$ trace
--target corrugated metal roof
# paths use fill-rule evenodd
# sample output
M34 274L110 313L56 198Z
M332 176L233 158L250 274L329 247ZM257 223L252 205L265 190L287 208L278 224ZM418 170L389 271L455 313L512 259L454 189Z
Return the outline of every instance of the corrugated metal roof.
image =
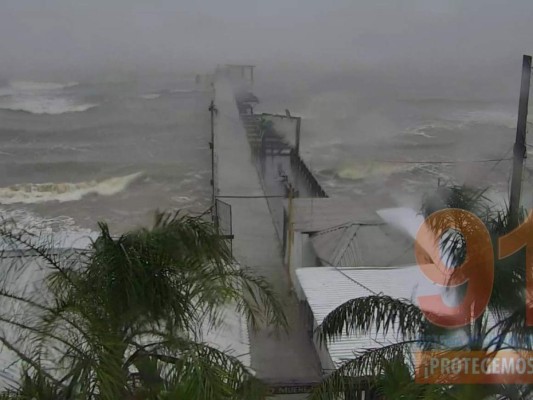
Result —
M324 264L341 267L375 266L380 267L411 264L415 263L413 240L405 234L394 228L385 224L365 225L351 223L316 233L311 236L311 241L317 255Z
M337 307L349 300L380 293L396 298L406 298L415 301L416 296L439 293L440 289L425 278L417 265L411 265L406 267L396 268L347 268L321 267L301 268L296 271L299 284L311 309L317 324L321 324L325 317ZM328 351L335 365L339 366L344 361L354 357L354 351L359 351L397 342L399 338L391 334L383 335L371 331L369 335L344 335L338 339L327 343Z

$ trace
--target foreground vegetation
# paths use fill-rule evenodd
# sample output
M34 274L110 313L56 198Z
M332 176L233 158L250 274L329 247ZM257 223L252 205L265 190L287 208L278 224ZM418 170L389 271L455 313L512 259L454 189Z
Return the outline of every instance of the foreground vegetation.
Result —
M280 304L265 279L252 275L249 270L236 264L226 243L218 234L211 223L201 218L178 214L158 214L153 228L136 230L117 237L112 236L107 224L100 224L99 236L83 254L72 252L55 253L50 243L24 230L7 225L0 229L0 237L9 249L23 248L33 253L31 260L16 258L2 265L0 293L0 339L3 355L10 353L15 361L14 368L18 374L11 388L2 394L2 399L99 399L261 399L266 389L236 355L221 350L203 341L202 334L209 329L216 329L227 309L234 310L242 315L254 326L271 323L282 328L286 323Z
M153 228L135 230L117 237L112 236L107 224L99 224L99 235L83 253L71 251L56 252L48 240L7 224L0 228L0 237L6 249L24 249L31 257L3 258L0 285L0 341L3 356L11 354L17 376L5 377L13 384L0 395L0 399L78 400L145 399L263 399L267 390L237 355L207 344L202 335L208 330L217 328L228 309L240 313L251 325L270 324L283 328L286 322L279 303L268 283L234 262L229 248L211 223L201 217L165 213L158 215ZM496 261L493 292L487 309L482 316L464 328L447 330L430 325L415 302L381 295L352 299L331 312L317 331L323 340L334 340L343 334L394 334L399 340L386 346L362 351L324 379L311 395L313 399L336 399L352 395L363 388L379 399L524 399L531 395L532 388L524 385L423 385L414 383L412 350L476 350L488 353L503 349L532 350L531 329L525 325L526 283L525 252L518 252L514 256ZM511 229L507 210L494 209L482 191L461 187L442 187L433 195L425 198L423 212L426 216L445 208L458 208L471 211L483 221L494 243ZM457 235L446 244L455 264L460 264L468 249ZM459 346L448 340L458 334L466 338Z

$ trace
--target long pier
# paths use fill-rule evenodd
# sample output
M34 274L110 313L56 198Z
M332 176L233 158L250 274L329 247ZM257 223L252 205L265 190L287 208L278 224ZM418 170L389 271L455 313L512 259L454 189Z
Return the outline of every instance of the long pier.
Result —
M256 166L264 194L267 200L273 221L279 239L284 245L285 218L283 204L288 195L288 190L293 189L295 197L328 197L325 191L299 154L298 147L290 143L288 139L281 134L271 125L266 128L262 127L265 121L265 115L269 118L276 115L269 114L250 114L246 101L246 97L237 96L236 101L242 123L243 123L251 150L253 162Z
M258 274L267 278L280 297L289 322L289 333L277 332L271 327L265 326L250 332L251 364L258 377L269 383L275 393L295 393L307 391L321 379L320 365L312 343L307 333L298 301L290 288L289 277L283 262L279 238L275 228L275 215L271 213L272 204L266 201L275 200L281 202L284 196L283 183L277 181L273 182L258 173L257 140L257 123L254 116L250 118L239 112L242 105L237 103L233 87L228 80L222 78L215 81L215 94L214 103L218 111L215 120L214 148L216 167L216 175L214 181L216 188L215 197L231 208L231 231L234 238L232 242L234 256L238 262L251 268ZM276 146L270 146L270 150L289 154L281 156L286 160L281 167L293 175L291 164L297 159L290 155L292 148L279 137ZM302 190L307 185L302 179ZM273 165L264 167L273 170Z

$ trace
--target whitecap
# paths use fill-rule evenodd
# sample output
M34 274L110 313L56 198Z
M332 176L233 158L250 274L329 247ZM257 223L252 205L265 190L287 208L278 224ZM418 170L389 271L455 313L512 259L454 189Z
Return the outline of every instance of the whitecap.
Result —
M97 104L79 102L61 91L64 89L77 86L77 82L62 83L44 82L18 81L11 81L9 85L0 89L0 109L12 111L21 111L40 115L43 114L55 115L72 112L83 112L88 110L97 106Z
M414 136L419 136L431 139L436 137L436 135L432 135L427 132L438 130L448 130L457 128L457 124L453 122L449 121L433 121L431 122L425 122L419 125L414 126L407 129L403 131L403 135Z
M170 198L177 203L187 203L192 201L192 199L190 197L186 196L174 196Z
M12 101L0 101L0 109L12 111L20 111L40 115L56 115L73 112L83 112L98 106L97 104L88 103L84 104L78 104L66 98L33 97L27 98L22 98L18 97Z
M6 228L15 231L19 231L23 230L35 238L39 238L39 242L43 244L52 244L56 247L61 248L85 248L89 246L91 240L97 238L97 232L90 229L78 227L75 221L72 217L66 216L46 217L37 215L27 210L21 209L4 209L0 208L1 216L0 223ZM7 243L0 240L0 248L5 249ZM16 246L20 249L23 245Z
M117 194L125 190L128 186L142 175L142 171L129 175L109 178L101 181L94 180L76 183L42 183L36 184L32 183L12 185L8 187L0 188L0 204L13 204L17 203L32 204L52 201L65 202L79 200L85 196L91 194L96 194L102 196L109 196Z
M368 178L373 178L381 176L389 176L396 173L407 172L415 168L415 165L407 165L399 163L385 162L358 162L341 167L335 171L335 175L339 178L349 180L360 180Z
M426 130L435 128L435 126L433 125L424 125L424 126L408 131L407 134L410 135L419 136L431 139L436 137L427 133Z

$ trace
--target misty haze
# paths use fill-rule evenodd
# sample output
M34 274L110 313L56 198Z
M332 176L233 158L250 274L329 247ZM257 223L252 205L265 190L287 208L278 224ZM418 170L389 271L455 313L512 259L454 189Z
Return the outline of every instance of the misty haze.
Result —
M207 223L229 252L232 264L247 268L270 284L288 321L288 332L277 338L267 320L257 331L245 317L221 316L228 326L216 334L208 322L199 323L200 339L232 354L281 399L327 396L312 389L356 351L398 340L386 332L380 340L364 341L376 333L344 335L338 348L331 343L322 351L313 334L329 312L354 297L380 294L415 301L419 293L442 293L418 269L414 249L418 229L434 203L430 194L443 188L476 188L490 209L506 209L510 201L513 156L523 162L518 205L526 210L533 207L531 148L526 137L524 159L515 150L523 55L533 54L533 2L529 0L413 0L251 1L113 0L1 0L0 15L0 211L5 228L0 235L1 260L36 257L30 245L14 246L8 230L44 240L59 251L95 251L103 220L114 237L137 231L144 238L158 211L196 216ZM40 370L6 345L16 337L7 321L18 315L12 298L5 299L0 354L0 389L19 387L21 370ZM41 288L41 273L14 273L12 264L0 287L33 296ZM75 398L154 398L131 394L103 396L104 389L94 382L95 392ZM370 385L350 399L390 399ZM203 237L200 233L183 246L193 248ZM46 377L64 388L56 370ZM127 381L145 378L136 368ZM441 205L462 208L446 198ZM184 391L181 398L203 398Z

